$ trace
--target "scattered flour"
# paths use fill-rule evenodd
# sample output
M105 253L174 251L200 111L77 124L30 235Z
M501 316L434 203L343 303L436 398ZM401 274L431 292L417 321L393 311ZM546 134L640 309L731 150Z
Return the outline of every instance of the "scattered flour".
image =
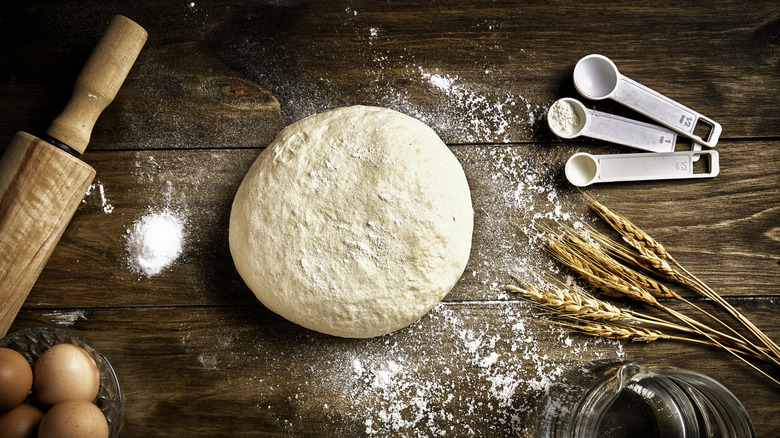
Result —
M162 213L150 213L139 219L133 224L133 228L127 230L127 241L128 263L131 268L147 277L154 276L172 264L181 255L184 235L182 220L167 211Z
M281 340L277 335L262 335L269 327L250 323L257 316L249 311L247 322L222 312L216 318L228 318L223 325L214 325L206 343L201 335L194 336L189 322L181 326L181 342L202 372L215 378L230 380L221 383L256 391L256 408L263 417L272 419L288 436L306 436L309 419L325 415L328 433L335 436L410 437L433 437L532 436L549 390L567 371L583 362L624 357L622 344L617 341L571 334L544 324L544 318L526 303L514 299L482 302L442 302L423 318L405 329L378 338L364 339L338 339L302 330L293 330ZM235 346L248 344L254 346L238 352ZM226 376L224 369L235 370ZM263 353L272 349L274 356ZM205 312L221 312L214 308Z
M82 201L82 203L86 203L88 198L93 195L93 191L97 190L97 194L102 209L104 213L109 214L114 211L114 207L108 200L106 196L104 185L99 181L94 182L96 183L91 184L88 188Z
M348 406L337 409L338 415L348 414L361 418L364 428L361 432L368 436L398 436L417 437L440 436L482 436L487 432L498 435L521 435L535 429L535 413L551 385L566 371L582 361L619 357L623 355L621 344L615 341L577 336L536 324L535 317L524 303L501 301L486 304L495 309L503 324L484 320L485 315L471 313L458 304L442 303L433 309L425 321L417 323L404 333L391 334L376 341L379 348L364 348L336 362L344 362L345 374L332 369L324 370L315 380L340 394ZM439 339L446 354L439 354L437 350L420 352L417 344L431 338ZM560 352L559 344L568 345L566 351ZM307 388L300 388L300 393L307 394ZM506 327L512 328L508 336Z
M50 318L53 323L59 325L71 326L78 321L87 319L85 310L75 310L73 311L55 311L43 313L43 316Z
M425 79L432 85L438 88L444 92L449 95L453 93L453 89L452 86L456 79L455 77L448 75L431 74L424 72L422 68L420 68L421 75Z
M216 370L218 366L218 357L214 354L201 353L197 358L198 362L206 369Z
M533 128L539 115L545 111L540 105L533 105L521 95L508 93L496 94L495 90L485 89L481 84L471 83L456 75L432 73L417 65L416 70L423 82L431 86L436 91L443 94L440 99L442 104L435 112L421 111L412 104L411 98L406 95L404 90L395 90L389 87L384 95L382 104L397 108L401 111L418 118L431 126L437 131L466 142L507 142L512 141L513 132L522 126ZM410 74L415 71L410 68ZM487 75L493 74L487 70ZM439 114L443 109L445 114Z

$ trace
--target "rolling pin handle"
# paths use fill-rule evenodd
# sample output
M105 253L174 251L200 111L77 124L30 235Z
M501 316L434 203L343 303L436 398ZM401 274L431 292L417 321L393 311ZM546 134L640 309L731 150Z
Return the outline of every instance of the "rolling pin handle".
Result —
M147 32L140 26L128 18L118 15L113 19L90 56L78 77L70 100L63 111L52 123L45 134L69 146L80 154L84 152L90 139L95 122L105 108L112 102L140 52L147 39Z

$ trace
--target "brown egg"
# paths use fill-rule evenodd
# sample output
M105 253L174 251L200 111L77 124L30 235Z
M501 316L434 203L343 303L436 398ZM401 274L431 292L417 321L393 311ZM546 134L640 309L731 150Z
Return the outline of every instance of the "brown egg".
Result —
M0 389L0 411L5 411L14 408L23 402L28 395L32 386L33 373L30 365L25 358L17 351L7 348L0 348Z
M12 409L0 415L0 436L4 438L33 438L37 435L38 426L44 414L39 409L27 403L23 403Z
M97 406L90 402L83 400L66 400L56 404L44 415L39 427L38 438L107 438L109 434L109 427L105 416Z
M40 356L33 369L34 381L34 392L40 402L45 405L52 405L60 401L77 399L91 402L96 398L100 384L100 377L98 368L94 360L84 349L72 344L58 344L48 349Z

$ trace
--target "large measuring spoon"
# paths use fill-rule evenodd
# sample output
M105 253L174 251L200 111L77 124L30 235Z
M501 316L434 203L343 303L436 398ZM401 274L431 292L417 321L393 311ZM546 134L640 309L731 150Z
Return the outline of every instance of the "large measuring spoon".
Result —
M717 143L722 130L720 124L674 101L663 95L620 74L614 63L608 58L602 55L592 54L586 56L579 60L574 69L574 84L578 91L588 99L599 100L610 98L634 110L639 112L681 134L691 138L695 141L709 147L714 147ZM706 138L694 133L698 125L709 126Z
M677 139L677 133L664 127L586 108L581 102L572 98L561 98L553 104L547 114L548 124L552 132L559 137L569 139L581 136L585 136L651 152L674 152Z
M584 187L594 183L698 178L709 178L717 176L719 172L719 156L716 150L705 150L703 151L687 151L683 152L594 155L586 153L578 153L569 158L565 167L565 173L568 180L577 187ZM694 162L699 157L708 157L707 169L703 171L694 168Z

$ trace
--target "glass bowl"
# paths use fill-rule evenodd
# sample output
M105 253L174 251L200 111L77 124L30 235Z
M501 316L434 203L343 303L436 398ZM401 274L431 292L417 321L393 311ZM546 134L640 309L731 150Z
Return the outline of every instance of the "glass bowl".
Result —
M44 351L57 344L68 343L81 347L95 360L100 374L100 386L98 394L94 402L104 414L109 424L109 437L117 437L120 431L123 406L123 398L115 372L103 354L88 341L74 333L65 330L52 328L29 328L10 334L0 340L0 346L15 350L22 354L32 366ZM26 401L34 405L38 405L33 392Z

